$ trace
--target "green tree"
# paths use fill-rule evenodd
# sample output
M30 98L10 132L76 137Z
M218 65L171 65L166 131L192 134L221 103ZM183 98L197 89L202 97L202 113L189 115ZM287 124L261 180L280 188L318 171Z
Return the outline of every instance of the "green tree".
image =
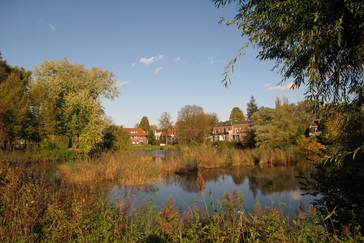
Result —
M17 138L28 140L32 138L33 128L33 117L30 109L29 94L28 89L31 72L27 72L22 68L13 67L15 68L11 68L11 73L7 77L7 79L0 84L0 99L3 103L5 108L5 112L3 112L3 124L6 128L2 131L6 131L5 137L8 142L10 146L12 146L13 140Z
M149 123L149 121L147 117L145 116L140 120L142 121L138 124L137 128L138 127L142 129L147 133L148 133L149 137L148 143L153 145L155 138L154 132L153 132Z
M167 112L163 112L159 119L159 129L165 134L166 144L168 143L168 133L171 128L173 128L173 124L171 115Z
M247 117L250 121L252 116L252 115L259 110L258 105L257 105L253 95L252 95L250 100L248 104L247 105Z
M270 147L278 147L283 145L294 141L294 137L297 131L298 126L295 122L293 114L289 112L279 109L274 109L262 107L258 111L253 114L252 118L255 122L255 124L252 128L255 138L256 146L261 147L269 146Z
M48 134L65 135L72 139L73 147L85 152L90 151L93 146L101 141L103 136L102 132L106 127L107 123L103 108L101 105L103 98L114 99L120 93L113 73L112 72L95 67L88 69L83 65L75 63L70 63L67 58L59 61L47 60L37 66L33 73L35 79L31 89L43 92L43 100L39 107L40 113L43 118Z
M220 20L228 25L234 24L246 42L232 61L228 64L224 73L225 77L223 81L227 86L230 81L229 74L233 69L238 57L247 51L248 46L258 47L260 51L257 57L261 60L272 60L276 62L275 68L279 68L284 81L293 79L294 87L299 87L304 84L307 86L306 96L317 101L331 101L335 103L349 99L353 94L359 103L363 104L364 97L363 72L364 67L363 63L364 49L363 0L334 0L330 1L320 0L315 1L297 0L280 1L276 0L214 0L216 7L222 7L227 4L236 3L238 8L238 13L232 21L225 18Z
M147 133L151 130L150 127L149 121L147 117L145 116L143 116L138 126L138 127L142 129Z
M186 105L178 112L178 116L176 125L179 143L186 144L193 142L204 142L210 133L211 127L211 122L215 119L216 115L212 115L204 112L203 108L199 106L195 105Z
M245 120L245 117L241 109L237 107L234 107L231 112L229 119L231 121L241 121Z
M124 130L122 126L112 125L110 125L105 129L102 143L102 147L116 151L124 150L128 149L131 145L130 134L128 131Z

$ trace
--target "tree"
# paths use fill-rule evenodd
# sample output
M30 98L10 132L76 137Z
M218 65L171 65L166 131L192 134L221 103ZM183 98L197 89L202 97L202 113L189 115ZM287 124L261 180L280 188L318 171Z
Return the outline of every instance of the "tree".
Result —
M247 116L250 121L252 116L255 112L257 112L259 108L258 109L258 105L257 105L253 95L252 94L250 101L247 105Z
M67 58L59 61L47 60L37 66L34 71L34 82L32 85L32 90L39 90L43 92L44 99L39 108L39 113L43 118L45 122L46 130L51 134L67 135L72 142L73 147L85 152L90 151L93 146L101 141L103 136L102 132L106 128L107 122L107 118L101 105L103 98L114 99L120 93L113 73L112 72L95 67L88 69L83 65L75 63L70 63Z
M0 84L5 81L6 81L6 80L9 75L11 71L11 66L8 65L6 61L7 60L2 60L1 51L0 52Z
M240 108L236 107L234 107L231 112L229 119L231 121L241 121L245 120L245 117L243 113Z
M261 50L258 55L259 60L276 60L275 68L279 67L285 81L293 78L294 88L306 84L306 96L315 102L316 110L323 103L332 103L344 119L337 124L333 119L333 127L337 126L345 132L338 134L339 139L334 149L318 167L316 178L318 191L324 195L318 202L321 206L321 212L336 212L330 215L332 222L349 225L353 228L364 224L363 208L364 202L364 197L358 193L364 181L364 170L362 160L364 153L363 131L364 127L363 116L364 92L363 63L364 49L363 0L334 0L330 1L318 0L313 1L295 0L280 1L274 0L213 0L218 8L230 3L237 1L239 12L232 21L224 19L228 25L235 24L242 35L248 39L236 56L226 67L224 83L228 86L229 74L233 69L238 57L251 45L259 47Z
M34 132L33 127L33 122L34 120L30 110L30 99L28 89L31 72L26 71L22 68L15 67L11 69L11 73L7 77L7 79L0 84L0 99L4 105L3 108L5 108L2 115L3 123L4 127L3 131L7 131L3 135L8 142L11 147L13 142L15 138L27 140L31 139Z
M104 134L105 132L102 143L102 147L116 151L124 150L130 147L131 145L130 134L128 131L124 130L122 126L112 125L110 125L105 129Z
M274 0L214 0L216 7L222 7L227 4L236 3L239 11L232 21L224 18L220 21L229 25L234 24L243 37L249 37L246 42L235 57L227 66L224 73L225 77L223 81L226 86L231 82L229 75L233 70L238 57L247 51L248 46L258 47L260 51L257 57L261 60L273 60L277 63L274 68L279 68L284 77L282 81L293 80L293 88L298 87L304 84L307 86L307 97L320 102L330 101L337 103L343 100L347 101L353 94L359 104L364 104L363 71L364 67L363 63L364 49L363 0L349 0L345 1L339 0L326 1L322 0L313 1L295 0L280 1Z
M211 125L214 120L216 120L216 114L211 114L205 113L202 107L195 105L186 105L178 112L178 116L176 125L178 137L178 141L183 144L187 144L191 142L204 142L211 130Z
M141 128L143 130L147 133L148 133L149 137L148 142L149 144L153 144L155 140L155 136L153 130L152 130L150 125L149 122L148 118L145 116L144 115L137 127Z
M147 117L145 116L143 116L140 123L139 123L138 127L145 131L147 133L151 130L150 127L149 121Z
M163 112L159 119L159 128L165 135L166 141L166 145L168 142L168 132L173 126L172 118L170 114L167 112Z
M284 96L283 98L283 102L280 98L281 97L276 97L275 102L275 107L277 108L282 106L286 106L290 104L289 103L288 99Z
M254 140L255 140L257 146L263 146L278 147L288 143L292 143L299 135L303 134L305 129L311 124L313 117L312 113L308 112L308 101L288 104L288 100L285 98L285 104L278 106L274 109L263 107L253 114L252 118L255 122L255 125L252 129L253 133L255 136Z
M279 109L274 109L262 107L258 111L253 114L252 118L255 122L255 126L251 128L255 137L256 146L261 147L278 147L283 145L294 141L294 137L297 131L298 127L295 121L293 114L289 112Z

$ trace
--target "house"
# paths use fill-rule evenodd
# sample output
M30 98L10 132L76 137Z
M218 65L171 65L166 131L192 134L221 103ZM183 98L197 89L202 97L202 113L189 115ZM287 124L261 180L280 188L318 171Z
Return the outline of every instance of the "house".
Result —
M130 138L133 146L134 145L148 145L148 142L149 136L145 131L140 128L125 128L123 129L127 131L130 133Z
M319 131L319 124L320 120L314 120L310 126L309 131L309 137L315 137L321 134L321 131Z
M250 120L245 120L247 121L228 121L219 123L213 127L213 133L210 138L211 138L211 141L222 141L239 142L241 141L248 136L250 127L254 126L254 122Z
M177 129L173 127L168 130L168 144L173 144L177 142L176 130ZM161 131L154 131L154 132L156 139L163 141L165 141L165 136L166 136L165 132Z

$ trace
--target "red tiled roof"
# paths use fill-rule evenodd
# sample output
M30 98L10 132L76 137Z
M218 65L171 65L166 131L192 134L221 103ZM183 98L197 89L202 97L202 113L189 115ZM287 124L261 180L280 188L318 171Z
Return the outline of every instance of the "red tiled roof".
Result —
M140 128L125 128L123 129L129 132L130 132L131 135L148 136L149 135Z

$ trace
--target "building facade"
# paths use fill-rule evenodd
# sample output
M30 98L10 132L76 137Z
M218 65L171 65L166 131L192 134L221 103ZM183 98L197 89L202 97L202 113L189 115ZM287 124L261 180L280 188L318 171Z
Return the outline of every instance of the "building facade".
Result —
M254 122L250 120L245 120L247 121L228 121L219 123L213 127L213 133L210 140L213 141L221 141L240 142L242 141L248 136L249 132L249 128L253 126L254 126Z
M132 145L148 145L149 136L145 131L140 128L125 128L123 129L127 131L130 133L130 137Z
M321 131L319 131L319 124L320 120L314 120L310 126L309 131L309 137L315 137L321 134Z

